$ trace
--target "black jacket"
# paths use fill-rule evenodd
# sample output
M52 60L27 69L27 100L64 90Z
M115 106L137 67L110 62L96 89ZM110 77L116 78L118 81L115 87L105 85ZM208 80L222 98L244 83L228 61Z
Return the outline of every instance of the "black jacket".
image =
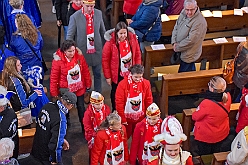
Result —
M34 137L32 150L31 153L34 157L41 161L51 161L49 158L51 157L53 163L54 162L61 162L62 158L62 146L64 141L64 137L66 134L66 119L65 115L66 115L63 111L58 108L60 107L56 104L58 103L53 103L49 102L48 104L44 105L40 112L38 116L36 127L36 132Z
M19 140L17 128L18 128L18 122L17 117L13 109L8 107L7 107L4 111L0 112L0 139L5 137L12 138L13 142L14 140L15 147L13 157L16 158L18 157L19 147Z
M68 26L67 18L67 14L68 10L69 1L65 0L55 0L55 4L56 14L57 20L61 20L62 21L62 25L64 26Z
M76 10L72 7L72 3L70 3L68 12L67 13L67 24L69 25L70 16L74 14L77 10Z

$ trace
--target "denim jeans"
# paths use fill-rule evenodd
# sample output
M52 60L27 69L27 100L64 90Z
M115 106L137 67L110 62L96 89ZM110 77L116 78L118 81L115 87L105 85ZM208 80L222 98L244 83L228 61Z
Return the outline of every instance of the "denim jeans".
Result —
M94 90L101 93L102 89L101 78L101 70L102 66L103 65L99 64L95 66L92 66L92 69L94 77Z
M140 42L140 47L142 54L144 53L146 45L147 46L149 46L155 43L153 42L143 41L145 42Z
M68 26L63 26L64 32L64 40L66 40L67 33L68 29Z
M188 63L184 62L181 60L179 68L178 73L183 72L196 71L195 63L194 62Z
M80 122L82 128L82 132L84 132L84 127L82 123L82 120L84 116L85 111L84 102L84 95L80 95L82 96L77 96L77 104L76 102L77 107L76 107L78 111L79 122Z

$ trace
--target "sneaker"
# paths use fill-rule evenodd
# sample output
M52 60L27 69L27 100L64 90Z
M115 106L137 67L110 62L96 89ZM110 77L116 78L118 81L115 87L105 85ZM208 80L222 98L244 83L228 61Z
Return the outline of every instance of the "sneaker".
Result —
M54 5L52 8L52 13L55 14L56 14L56 10Z

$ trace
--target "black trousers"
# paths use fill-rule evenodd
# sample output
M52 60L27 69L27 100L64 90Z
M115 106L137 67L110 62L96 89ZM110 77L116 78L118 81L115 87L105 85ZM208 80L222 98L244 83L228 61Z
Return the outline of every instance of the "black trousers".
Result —
M118 81L117 84L116 84L112 82L111 87L112 87L110 95L112 107L112 111L116 110L115 95L117 87L119 82L124 79L124 78L119 75L118 77Z

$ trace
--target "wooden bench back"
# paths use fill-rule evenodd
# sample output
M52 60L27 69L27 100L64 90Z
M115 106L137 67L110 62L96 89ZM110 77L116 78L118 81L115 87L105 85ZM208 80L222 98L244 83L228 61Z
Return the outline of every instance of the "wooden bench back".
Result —
M182 125L184 133L187 137L187 140L183 142L183 150L191 151L190 150L190 133L193 129L194 125L194 121L192 119L192 114L195 110L197 108L193 108L189 109L184 109L183 112L183 125ZM236 116L237 113L239 108L240 103L232 103L231 106L229 116L230 128L231 126L235 126L237 125Z
M19 135L19 154L21 154L30 153L32 149L33 141L36 129L37 128L33 128L29 129L23 129L22 132L22 136Z
M168 97L171 96L181 95L188 94L195 94L203 92L207 90L208 89L208 85L207 85L210 79L215 76L222 76L223 70L222 68L218 69L204 70L199 71L187 72L171 74L163 75L162 78L162 86L160 102L160 107L162 115L162 117L164 117L168 115Z
M214 69L223 67L222 66L222 61L228 59L234 58L237 52L236 50L239 43L237 42L233 42L233 38L227 38L228 42L227 43L219 44L215 44L214 41L210 40L203 41L202 48L202 52L201 57L195 62L199 62L203 59L207 59L208 62L209 60L209 69ZM144 68L145 66L144 76L146 79L150 79L150 68L153 67L157 67L164 65L173 65L170 63L170 59L173 53L173 48L171 44L166 44L164 45L166 49L160 50L152 50L151 46L149 46L145 47L145 51Z
M244 20L248 20L248 15L247 13L243 13L243 16L240 16L234 15L234 10L225 10L227 11L222 11L222 18L216 17L205 17L208 26L207 27L207 33L217 32L231 30L235 30L244 28L248 27L248 22ZM179 16L180 15L170 15L172 16L168 16L170 20L168 21L162 22L162 36L171 36L172 34L173 29ZM211 2L215 2L217 1L213 1Z

